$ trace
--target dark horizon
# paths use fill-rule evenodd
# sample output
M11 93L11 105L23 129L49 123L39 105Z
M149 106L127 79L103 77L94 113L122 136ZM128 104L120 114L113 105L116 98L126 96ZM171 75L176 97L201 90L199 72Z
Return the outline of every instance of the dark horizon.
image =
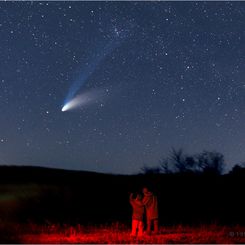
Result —
M88 173L95 174L131 176L149 174L192 174L203 175L201 174L227 175L231 174L235 172L238 173L244 169L245 169L245 165L244 162L235 165L231 168L227 170L227 165L224 158L224 155L218 152L214 151L203 151L197 154L190 155L183 151L183 149L179 149L177 150L173 148L167 157L161 159L158 165L150 166L152 165L146 165L142 166L137 172L131 173L118 173L97 171L82 169L73 169L67 168L55 167L48 165L25 165L7 164L9 165L0 164L0 169L5 167L11 169L19 168L28 169L41 169L45 170L74 172ZM205 157L206 161L204 166L202 162ZM179 156L180 161L176 160ZM192 162L190 166L190 161Z

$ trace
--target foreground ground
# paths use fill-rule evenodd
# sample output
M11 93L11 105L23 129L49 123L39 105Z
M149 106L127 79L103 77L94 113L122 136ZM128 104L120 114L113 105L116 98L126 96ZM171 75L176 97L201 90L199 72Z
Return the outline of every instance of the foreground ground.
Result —
M237 226L228 227L213 225L206 225L195 227L190 227L181 225L173 227L160 227L160 235L148 236L146 235L141 238L136 238L130 237L130 232L129 228L119 224L116 224L111 226L89 227L79 225L75 226L59 225L50 225L40 226L33 224L27 225L15 225L10 231L10 224L7 228L5 225L5 232L0 239L0 243L37 243L41 244L46 243L94 243L121 244L144 243L153 244L176 243L223 243L221 244L230 243L245 243L245 227Z

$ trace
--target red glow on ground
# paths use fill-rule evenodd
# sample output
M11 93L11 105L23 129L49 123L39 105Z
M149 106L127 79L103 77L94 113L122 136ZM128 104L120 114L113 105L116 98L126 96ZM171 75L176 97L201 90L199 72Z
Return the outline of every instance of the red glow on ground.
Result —
M159 235L146 236L146 235L141 238L130 237L130 230L128 229L121 230L120 228L108 227L92 228L84 227L71 227L55 229L55 227L40 227L40 232L37 231L23 234L19 237L21 243L93 243L122 244L136 244L140 243L145 244L145 243L152 244L179 243L196 243L200 244L207 243L205 244L216 243L228 244L235 243L245 243L245 228L236 226L237 227L224 227L214 225L210 226L206 226L193 228L183 226L169 227L167 228L161 227Z

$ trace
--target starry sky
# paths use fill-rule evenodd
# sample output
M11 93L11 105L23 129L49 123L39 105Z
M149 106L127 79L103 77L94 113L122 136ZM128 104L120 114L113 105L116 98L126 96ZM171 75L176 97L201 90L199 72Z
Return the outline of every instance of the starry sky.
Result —
M156 166L161 158L168 155L172 147L183 148L185 152L192 154L207 150L214 150L224 154L227 168L245 160L245 55L245 2L74 2L0 2L0 110L0 164L45 166L59 168L126 174L137 173L143 165ZM88 96L88 101L70 110L62 111L63 104L77 95L80 99Z

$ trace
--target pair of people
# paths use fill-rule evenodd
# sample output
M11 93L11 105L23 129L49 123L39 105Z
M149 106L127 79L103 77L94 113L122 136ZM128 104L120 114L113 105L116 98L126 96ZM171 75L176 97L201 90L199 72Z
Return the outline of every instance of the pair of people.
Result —
M132 216L132 230L131 235L134 236L139 235L137 236L142 236L143 234L144 225L143 221L144 219L144 215L146 212L146 217L147 227L146 232L149 236L151 234L151 230L152 224L154 227L153 234L157 234L158 232L158 202L157 198L152 192L147 189L149 188L143 188L143 195L139 192L134 199L132 192L130 195L130 203L132 207L133 211Z

